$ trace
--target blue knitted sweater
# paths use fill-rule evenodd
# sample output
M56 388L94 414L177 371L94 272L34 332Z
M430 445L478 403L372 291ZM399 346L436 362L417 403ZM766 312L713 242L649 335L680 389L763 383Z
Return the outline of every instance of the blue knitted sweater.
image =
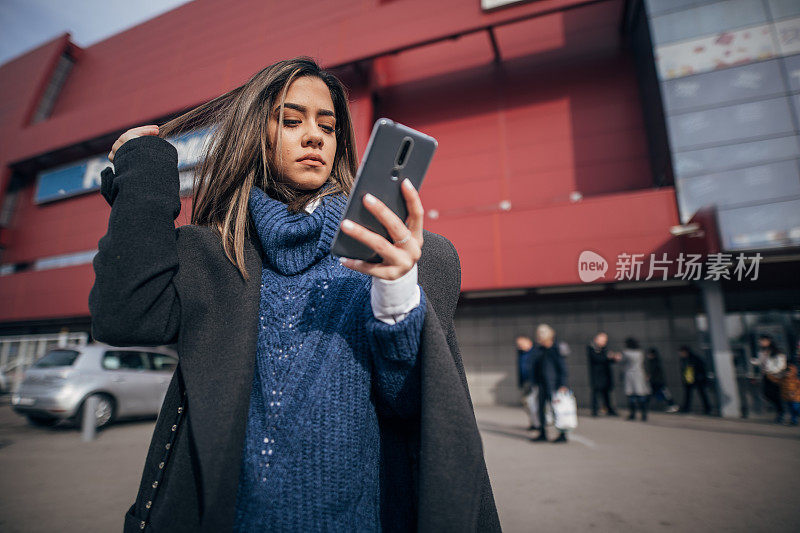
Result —
M371 277L344 267L328 252L347 199L344 194L328 195L312 213L291 214L285 205L255 186L250 192L249 209L264 250L257 352L237 498L235 523L237 531L380 531L380 439L378 416L415 418L419 411L419 366L417 357L427 298L420 287L420 304L397 324L387 324L373 317L370 302Z

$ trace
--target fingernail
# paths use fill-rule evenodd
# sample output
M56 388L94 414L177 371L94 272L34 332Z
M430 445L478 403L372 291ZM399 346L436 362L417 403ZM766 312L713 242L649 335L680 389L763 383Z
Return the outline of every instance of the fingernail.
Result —
M413 185L409 179L407 178L405 178L402 183L402 185L406 187L406 188L413 189Z
M365 201L370 204L375 204L376 202L376 198L372 195L370 193L366 193L364 197Z
M354 223L347 219L344 219L342 223L342 227L345 229L353 229L354 227Z
M339 262L343 264L347 263L348 259L349 258L343 257L339 257Z

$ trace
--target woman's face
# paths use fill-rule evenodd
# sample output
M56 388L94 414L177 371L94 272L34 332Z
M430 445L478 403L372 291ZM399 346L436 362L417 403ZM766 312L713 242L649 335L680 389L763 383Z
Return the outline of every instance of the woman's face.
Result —
M283 128L278 128L280 103L275 105L269 117L269 135L271 145L277 147L277 135L280 135L280 152L273 154L273 166L279 174L279 179L299 189L312 190L321 187L328 179L333 167L337 144L335 132L336 122L334 105L328 88L322 80L316 77L308 76L298 78L290 84L285 98Z

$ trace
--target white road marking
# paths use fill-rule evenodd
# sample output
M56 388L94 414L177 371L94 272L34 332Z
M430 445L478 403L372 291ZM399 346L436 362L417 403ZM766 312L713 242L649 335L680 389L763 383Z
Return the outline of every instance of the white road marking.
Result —
M590 448L594 448L597 446L595 442L590 439L574 433L568 433L568 440L573 440L586 446Z

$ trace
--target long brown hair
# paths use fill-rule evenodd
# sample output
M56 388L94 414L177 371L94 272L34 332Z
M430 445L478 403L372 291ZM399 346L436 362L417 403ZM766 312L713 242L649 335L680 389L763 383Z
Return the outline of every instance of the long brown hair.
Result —
M249 279L244 260L244 241L252 231L248 203L250 191L255 184L272 197L286 203L291 212L300 212L312 199L342 192L350 194L358 164L355 142L346 88L334 74L324 70L310 57L298 57L277 62L261 70L240 86L167 122L159 130L159 136L166 137L202 127L213 127L214 131L202 163L195 169L191 224L213 227L221 237L226 256L239 270L245 279ZM296 79L305 75L320 78L330 91L335 111L337 148L331 174L326 184L315 190L300 190L281 180L274 170L271 157L279 148L284 111L283 104L290 84ZM280 102L280 108L276 141L277 147L271 146L268 133L269 112Z

